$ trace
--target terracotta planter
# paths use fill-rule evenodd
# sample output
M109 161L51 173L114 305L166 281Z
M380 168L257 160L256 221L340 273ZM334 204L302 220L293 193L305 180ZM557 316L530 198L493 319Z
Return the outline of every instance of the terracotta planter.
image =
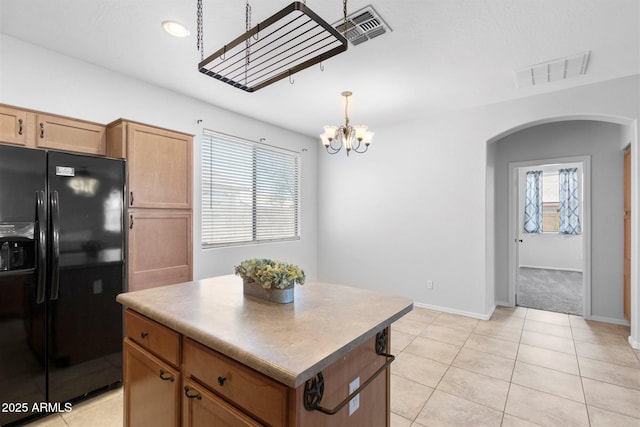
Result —
M288 288L282 289L277 288L265 289L257 283L243 278L243 291L244 295L248 295L271 302L283 304L294 302L294 285Z

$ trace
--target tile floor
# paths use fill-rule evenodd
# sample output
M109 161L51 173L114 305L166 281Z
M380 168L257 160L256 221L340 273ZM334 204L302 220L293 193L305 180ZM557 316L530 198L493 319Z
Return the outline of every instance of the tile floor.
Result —
M640 427L640 351L634 351L627 342L629 327L586 321L580 317L519 307L515 308L498 307L489 322L417 308L392 326L392 350L399 355L392 366L391 427L450 426L547 426Z
M392 364L391 399L391 427L452 426L500 426L504 427L549 426L640 427L640 351L634 351L627 343L628 327L588 321L579 317L531 309L498 307L489 322L430 310L417 308L392 326L392 348L398 359ZM122 393L121 388L75 406L72 412L49 417L28 425L43 427L112 427L122 425Z
M65 427L69 426L76 427L118 427L123 425L123 400L122 389L121 387L74 405L72 411L58 415L52 415L27 424L28 427Z

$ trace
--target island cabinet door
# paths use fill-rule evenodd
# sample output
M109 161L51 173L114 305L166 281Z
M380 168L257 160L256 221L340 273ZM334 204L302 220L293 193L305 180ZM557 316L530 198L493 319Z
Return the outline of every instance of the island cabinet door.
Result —
M374 378L357 396L333 415L329 415L317 410L308 411L305 407L305 384L301 385L296 391L295 401L292 405L296 407L296 426L331 427L390 427L390 366L385 367L387 358L376 353L376 342L374 336L322 371L324 388L319 405L328 410L335 410L350 394L350 389L355 390L369 379Z
M182 395L182 413L183 427L208 427L212 426L237 427L262 427L263 425L248 416L192 380L185 378Z
M180 394L181 378L180 373L169 365L147 352L125 337L123 349L124 355L124 427L148 426L161 427L175 427L180 426Z

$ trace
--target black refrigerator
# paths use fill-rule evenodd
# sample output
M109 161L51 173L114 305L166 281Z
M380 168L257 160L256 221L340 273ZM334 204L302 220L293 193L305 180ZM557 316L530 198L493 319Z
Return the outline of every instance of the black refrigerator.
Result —
M115 301L116 295L126 290L125 259L125 201L126 169L124 160L111 159L10 146L0 146L0 405L0 425L14 424L22 419L48 412L63 412L73 408L66 403L95 391L119 384L122 378L122 307Z

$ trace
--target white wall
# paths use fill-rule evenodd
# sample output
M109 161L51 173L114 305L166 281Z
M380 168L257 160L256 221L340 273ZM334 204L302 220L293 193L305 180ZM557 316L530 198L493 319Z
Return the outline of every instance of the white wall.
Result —
M368 123L376 132L376 138L366 155L359 156L320 156L319 206L319 276L327 280L391 292L413 298L417 303L480 317L490 315L495 299L493 288L498 272L492 272L508 255L497 246L504 244L493 237L492 227L503 225L491 218L494 189L490 184L496 169L494 149L487 149L487 142L516 129L555 118L569 117L608 116L629 124L638 119L638 75L602 83L435 116L412 112L406 122L383 128ZM426 282L434 279L434 290L427 290Z
M494 195L493 178L495 149L487 147L487 142L531 124L569 117L607 117L635 126L630 134L635 153L632 165L634 183L638 180L637 120L640 103L639 75L542 95L434 116L418 111L407 111L407 121L383 128L367 123L377 132L374 144L366 155L347 158L318 153L316 140L238 115L136 80L0 35L0 102L101 122L121 117L197 134L201 130L195 120L203 118L205 127L255 140L262 137L289 147L309 148L303 156L302 241L292 243L205 251L199 249L199 221L194 222L196 277L229 273L233 264L244 257L265 255L265 251L300 264L310 276L408 296L421 303L481 317L491 312L494 301L495 268L502 256L492 229L497 224L492 216ZM633 323L632 334L640 344L640 300L636 259L632 272ZM638 188L631 194L634 208L632 248L638 254ZM195 155L194 201L199 201L199 157ZM435 288L428 292L424 283L428 278L435 281ZM195 202L196 218L200 206ZM196 138L195 153L200 148Z
M200 278L233 273L233 266L246 258L257 256L286 260L300 265L311 279L317 276L317 144L315 139L239 115L153 85L49 51L4 35L0 34L0 102L7 104L103 123L107 123L120 117L197 135L194 139L194 278ZM301 240L292 242L202 250L200 235L200 137L203 127L256 141L264 137L268 143L299 151L306 149L301 155ZM199 119L203 120L203 124L196 124Z
M582 193L582 164L544 165L543 161L540 165L536 166L519 168L519 193L518 200L519 238L523 241L519 246L519 266L562 270L583 271L583 235L565 235L557 233L549 233L531 234L525 233L522 226L523 222L526 197L526 172L532 170L541 170L546 173L558 173L560 168L574 167L578 169L578 183L579 193ZM582 211L582 202L580 202L581 209L579 217L584 218Z

